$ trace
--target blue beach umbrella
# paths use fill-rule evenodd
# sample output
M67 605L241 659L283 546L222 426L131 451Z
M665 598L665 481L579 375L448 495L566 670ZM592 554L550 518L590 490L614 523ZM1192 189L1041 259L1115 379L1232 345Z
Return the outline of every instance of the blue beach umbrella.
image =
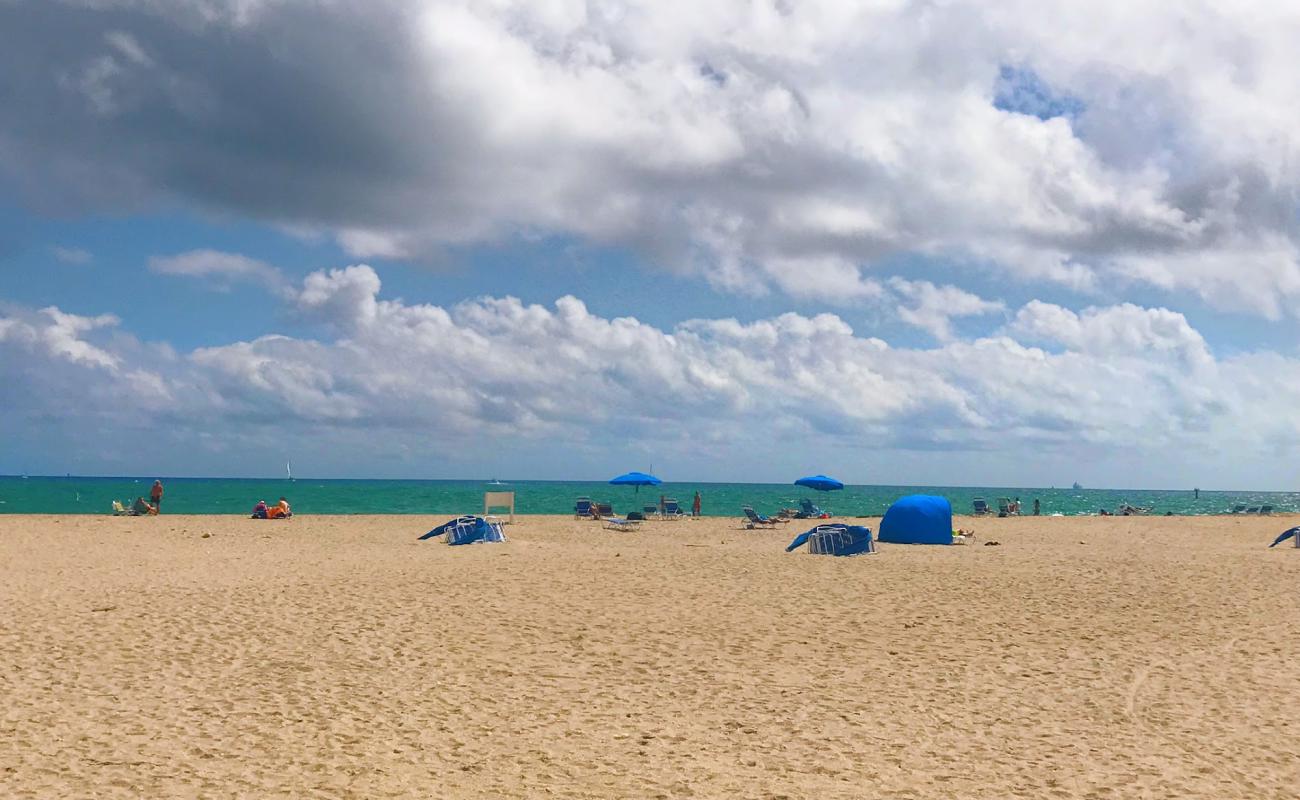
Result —
M630 472L611 479L608 483L612 485L630 485L635 486L638 494L640 486L657 486L663 482L657 477L646 473L636 472Z
M1287 540L1300 534L1300 527L1293 527L1279 535L1269 547L1271 548Z
M795 485L803 486L809 488L819 491L824 491L843 490L844 484L838 480L824 475L818 474L818 475L802 477L794 482Z

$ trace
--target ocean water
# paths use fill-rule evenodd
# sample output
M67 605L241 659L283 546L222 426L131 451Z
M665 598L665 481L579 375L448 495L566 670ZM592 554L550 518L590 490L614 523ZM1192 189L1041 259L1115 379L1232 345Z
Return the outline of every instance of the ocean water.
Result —
M170 478L162 475L165 486L163 513L204 514L247 514L260 498L272 503L286 495L297 514L452 514L481 512L484 491L514 491L518 514L570 514L576 497L585 496L612 503L616 512L623 513L657 503L660 494L677 498L686 509L695 491L701 491L705 516L740 516L742 505L752 505L762 514L793 505L803 496L839 516L879 516L897 498L914 492L948 497L957 513L969 513L974 497L984 497L994 508L998 497L1019 497L1028 514L1035 498L1040 499L1042 514L1092 514L1127 503L1177 515L1227 513L1235 506L1272 505L1277 512L1300 512L1300 493L1202 491L1198 500L1191 490L1181 491L1004 487L846 486L845 490L821 494L788 484L713 483L668 483L639 490L599 482L511 481L497 487L478 480L367 480ZM147 496L154 477L0 477L0 513L108 514L113 498L129 505L137 496Z

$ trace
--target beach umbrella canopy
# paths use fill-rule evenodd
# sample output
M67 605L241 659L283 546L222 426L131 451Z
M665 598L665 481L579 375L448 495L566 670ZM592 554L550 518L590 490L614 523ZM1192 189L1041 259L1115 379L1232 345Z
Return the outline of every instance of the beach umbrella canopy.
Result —
M657 477L646 473L636 472L630 472L611 479L608 484L615 485L631 485L636 487L638 494L640 486L657 486L663 482Z
M1287 540L1300 534L1300 527L1293 527L1279 535L1269 547L1273 547Z
M824 475L818 474L818 475L802 477L794 482L795 485L803 486L809 488L819 491L843 490L844 484L838 480Z

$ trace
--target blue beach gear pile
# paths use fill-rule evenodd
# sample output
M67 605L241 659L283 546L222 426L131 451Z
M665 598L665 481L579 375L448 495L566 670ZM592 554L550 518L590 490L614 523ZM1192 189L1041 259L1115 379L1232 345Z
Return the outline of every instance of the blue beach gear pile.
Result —
M810 553L838 556L850 556L875 552L871 530L865 526L825 525L816 527L798 535L786 548L786 552L791 552L807 543Z
M506 538L499 522L491 522L482 517L472 516L461 516L436 527L427 533L419 537L420 541L441 536L448 545L461 545L479 542L484 543L506 542Z

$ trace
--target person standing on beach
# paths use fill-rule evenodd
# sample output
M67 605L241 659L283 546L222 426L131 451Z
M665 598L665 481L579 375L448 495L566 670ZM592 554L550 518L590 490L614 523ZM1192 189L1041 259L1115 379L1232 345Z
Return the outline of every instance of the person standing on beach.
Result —
M155 480L150 492L151 505L156 509L156 513L161 513L161 504L164 492L163 486L160 480Z
M699 491L697 490L694 495L692 503L692 517L701 517L702 497Z
M1040 502L1038 498L1035 498L1033 502L1033 516L1040 516Z

